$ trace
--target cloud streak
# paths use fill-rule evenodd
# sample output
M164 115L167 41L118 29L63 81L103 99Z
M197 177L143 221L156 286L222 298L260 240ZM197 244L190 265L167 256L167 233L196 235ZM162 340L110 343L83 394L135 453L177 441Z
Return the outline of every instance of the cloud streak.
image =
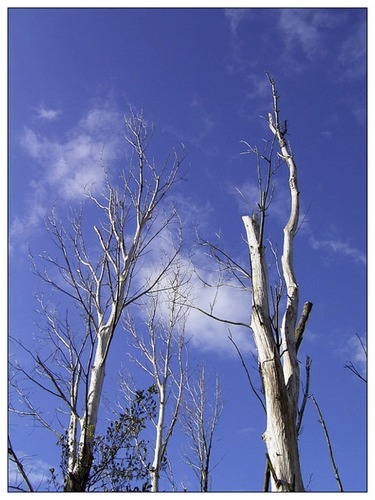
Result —
M249 14L249 9L243 8L244 9L238 8L226 8L224 11L226 19L228 20L230 30L232 37L236 38L238 34L238 28L241 22L247 18Z
M40 459L34 457L30 457L27 453L17 450L16 452L18 457L24 457L24 466L26 463L26 468L27 476L36 492L40 487L40 491L45 491L46 485L48 489L47 483L51 476L51 470L55 468L50 464ZM14 486L14 485L23 484L23 481L15 463L9 460L8 479L8 484Z
M332 254L340 255L344 257L350 258L353 262L366 265L367 260L364 252L359 249L354 247L347 242L341 241L343 240L333 239L317 240L314 236L310 235L309 241L313 249L318 250L328 250Z
M119 157L120 148L123 144L121 136L121 116L118 111L109 107L104 103L100 106L95 106L86 113L73 128L69 130L61 137L52 137L41 133L35 128L25 127L21 140L21 144L28 157L32 159L37 167L31 177L28 191L25 195L24 199L26 215L19 215L15 217L10 226L10 238L18 238L27 239L40 223L52 206L54 202L74 204L82 199L89 188L98 193L104 185L103 163L106 167ZM42 106L37 111L38 117L52 122L57 119L61 111L47 109Z
M282 34L282 38L285 48L288 53L292 52L297 48L302 51L309 60L313 59L320 49L320 32L319 28L325 25L320 11L316 11L309 9L280 9L279 16L277 25Z
M57 109L56 110L52 109L47 109L44 105L40 105L38 109L37 110L38 115L36 116L40 119L49 121L53 121L59 118L59 117L62 113L62 111Z

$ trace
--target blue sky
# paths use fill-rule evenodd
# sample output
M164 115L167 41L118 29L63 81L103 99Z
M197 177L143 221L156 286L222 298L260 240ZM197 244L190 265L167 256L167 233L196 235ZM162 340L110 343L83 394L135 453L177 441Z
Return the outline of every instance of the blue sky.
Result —
M312 359L311 390L322 408L345 491L363 491L366 487L366 386L343 366L350 360L364 373L365 364L356 335L366 340L366 227L367 223L366 76L366 9L235 9L213 8L191 9L10 9L9 14L8 152L9 246L9 333L29 345L37 333L35 296L41 285L31 272L28 248L38 255L48 244L44 221L54 203L63 212L83 201L85 184L93 182L99 192L103 184L99 160L101 151L112 174L122 168L124 152L122 115L132 107L140 109L155 127L154 145L156 158L163 159L171 148L183 142L188 150L188 180L176 188L174 196L186 227L186 245L192 244L195 226L207 240L219 232L227 250L236 258L246 260L245 232L240 218L251 210L237 193L239 189L254 207L257 184L255 157L240 154L244 149L241 139L258 146L270 135L263 117L270 111L271 101L265 70L273 76L279 89L281 117L288 120L289 139L297 161L303 213L307 215L296 239L295 262L301 300L315 304L301 348L301 363L308 354ZM214 453L219 463L212 476L212 490L254 491L262 488L265 449L260 437L266 426L260 406L249 390L243 369L227 337L227 328L193 312L189 324L193 360L205 362L222 379L224 406ZM337 491L324 438L313 403L309 402L300 441L303 478L312 491ZM54 438L16 423L10 427L15 450L34 457L30 464L35 474L59 463ZM279 248L288 212L288 196L285 173L280 171L266 233ZM219 297L220 312L239 322L249 320L249 296L228 292ZM180 441L177 434L170 453L175 459L175 480L194 488L194 478L179 461ZM250 365L252 344L247 331L233 331ZM119 357L107 371L106 399L112 398L111 387L123 360ZM201 292L202 304L207 304L209 296ZM10 355L21 356L12 345Z

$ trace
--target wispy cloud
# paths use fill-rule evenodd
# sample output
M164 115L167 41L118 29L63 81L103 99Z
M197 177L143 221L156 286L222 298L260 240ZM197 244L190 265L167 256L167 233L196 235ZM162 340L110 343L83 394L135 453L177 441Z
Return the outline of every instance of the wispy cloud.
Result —
M337 56L335 59L337 70L335 73L336 77L341 81L364 79L366 74L366 31L365 20L363 22L355 26L344 41L338 52Z
M353 335L348 339L346 346L346 355L354 365L359 367L361 371L365 371L367 362L367 357L366 353L367 349L366 344L366 338L358 337L358 335Z
M62 113L62 111L58 109L47 109L44 105L40 105L38 109L37 110L37 118L49 121L53 121L59 118L59 117Z
M309 240L311 245L313 249L318 250L325 249L323 250L328 251L333 255L339 255L345 257L350 258L353 262L361 264L366 264L367 261L365 253L359 249L353 246L348 242L337 239L331 239L317 240L314 236L310 234Z
M201 100L199 99L197 94L194 94L193 98L191 102L190 107L196 112L198 116L198 120L201 122L201 126L196 128L195 135L190 136L190 141L196 145L200 145L207 135L211 132L215 125L215 121L211 115L207 110Z
M29 195L25 197L24 215L20 216L16 216L12 221L9 230L9 248L10 254L13 254L16 246L22 251L26 251L28 246L28 236L33 233L43 219L47 216L48 198L48 192L47 188L43 183L39 183L32 180L30 184L30 188Z
M339 238L333 238L317 239L313 234L311 228L305 219L306 214L300 213L300 225L299 234L303 237L308 240L311 246L315 250L323 250L330 256L336 255L348 258L355 263L366 264L367 260L364 252L350 243ZM290 195L284 185L278 184L275 189L269 209L268 213L269 217L281 224L285 224L288 219L290 207ZM259 197L259 188L256 182L247 181L239 186L236 198L240 210L242 214L250 214L258 209Z
M30 156L43 166L44 172L43 177L39 181L42 185L46 185L51 188L53 193L60 198L70 201L82 196L85 191L90 184L102 185L103 179L103 175L100 166L100 159L103 146L99 143L91 136L83 130L74 137L64 142L60 142L41 137L31 129L26 129L23 139L23 146Z
M236 352L228 337L230 333L239 348L244 352L254 350L254 345L251 330L242 324L249 325L251 313L251 300L250 291L232 286L226 286L215 287L218 271L210 269L215 264L203 253L195 253L192 264L191 258L181 253L178 258L178 262L183 274L183 280L185 284L180 291L187 299L188 316L185 331L185 336L193 347L200 350L215 352L236 356ZM155 241L148 255L148 259L138 271L135 278L140 285L158 276L163 256L168 255L173 245L173 241L165 234L162 240ZM168 282L168 276L164 276L158 284L163 288L163 278ZM241 325L236 325L232 323L241 323Z
M30 176L29 189L23 200L26 206L25 215L15 217L10 226L10 237L15 238L27 238L42 220L55 201L62 203L73 203L82 199L87 189L91 187L95 191L99 191L103 187L104 181L103 162L106 166L118 157L121 143L122 123L120 112L104 104L89 110L72 129L66 131L63 136L58 137L40 133L37 129L26 126L20 143L28 156L39 166ZM58 112L40 107L38 113L39 117L52 121L58 116Z
M289 55L297 49L302 51L307 58L311 60L320 50L320 37L319 28L323 25L322 20L321 12L309 9L279 9L278 28L282 34L282 40Z
M245 24L249 19L254 18L256 14L256 10L248 8L229 8L224 10L225 17L230 35L230 51L226 59L226 71L230 74L240 74L247 83L247 98L264 98L269 90L269 87L263 74L259 75L259 63L253 55L250 59L248 53L244 53L244 46L240 30L240 26Z
M243 8L228 8L224 10L225 16L228 21L232 37L237 37L238 32L238 28L241 22L247 18L250 12L249 9Z
M366 71L366 30L365 19L360 20L349 17L347 12L333 9L278 9L277 29L279 30L283 48L283 59L288 62L288 68L292 64L294 69L303 69L306 63L313 63L327 57L332 58L328 67L332 77L339 82L364 78ZM338 39L332 38L332 34L336 29L345 32L345 36ZM335 58L330 56L335 52Z
M39 489L44 491L48 486L47 482L51 479L51 474L50 470L55 468L51 465L44 461L33 456L31 457L22 451L18 450L16 452L18 457L24 457L23 462L29 480L36 492ZM14 462L9 461L8 482L9 486L14 486L24 483Z

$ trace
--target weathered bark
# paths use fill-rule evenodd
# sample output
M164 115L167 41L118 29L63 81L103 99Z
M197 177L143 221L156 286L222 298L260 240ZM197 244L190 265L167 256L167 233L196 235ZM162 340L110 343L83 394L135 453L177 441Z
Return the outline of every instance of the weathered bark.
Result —
M293 241L297 230L299 217L299 195L296 164L285 139L286 130L282 131L280 125L276 91L274 83L270 78L273 98L273 114L269 114L269 127L280 147L279 155L286 163L289 170L289 185L291 200L289 220L284 228L283 254L281 259L283 275L286 286L286 308L283 316L281 328L282 343L281 348L275 340L269 305L268 271L263 243L263 233L264 213L259 225L257 212L252 216L244 216L243 220L246 230L250 254L252 273L252 311L251 326L258 352L259 366L263 381L267 418L267 426L263 436L267 449L272 481L272 490L277 491L304 491L299 460L297 431L296 427L300 382L299 367L297 357L296 328L298 309L299 291L293 268ZM302 333L309 312L302 319ZM264 211L266 200L261 200L261 206Z

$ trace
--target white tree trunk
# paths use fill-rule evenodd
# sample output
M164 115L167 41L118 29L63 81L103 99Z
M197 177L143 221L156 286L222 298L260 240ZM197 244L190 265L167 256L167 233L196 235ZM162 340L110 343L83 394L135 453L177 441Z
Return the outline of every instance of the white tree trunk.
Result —
M282 340L281 351L275 340L269 304L268 269L262 239L262 232L257 215L243 217L249 247L252 273L252 313L251 326L258 352L259 366L263 382L267 416L267 426L263 436L267 448L268 464L271 474L273 491L304 491L299 460L296 420L298 408L300 377L295 336L298 310L298 287L293 268L293 242L299 219L299 194L297 182L297 171L293 156L289 151L284 137L286 130L282 133L279 123L277 97L274 82L270 79L274 101L274 115L269 114L269 127L277 140L281 151L279 155L287 164L289 171L289 185L291 200L289 219L284 229L282 264L283 275L286 286L287 299L281 327ZM262 200L261 205L264 211L266 200ZM261 219L264 223L264 213Z
M150 298L150 302L142 305L148 312L147 326L148 332L137 329L131 321L126 324L134 339L134 346L139 349L141 356L135 358L136 363L152 378L157 388L157 418L153 423L155 427L155 444L153 452L153 460L149 472L152 492L158 492L160 476L165 461L168 444L173 432L179 413L186 374L186 368L183 358L183 352L185 347L184 332L188 312L187 301L183 293L188 290L188 284L180 262L177 259L170 273L164 276L162 281L157 284L155 292Z
M154 454L154 457L150 473L151 485L151 492L159 492L159 482L161 463L163 452L163 435L165 415L166 397L166 393L165 389L166 385L166 379L163 384L160 384L159 389L159 410L158 419L155 432L156 434Z

